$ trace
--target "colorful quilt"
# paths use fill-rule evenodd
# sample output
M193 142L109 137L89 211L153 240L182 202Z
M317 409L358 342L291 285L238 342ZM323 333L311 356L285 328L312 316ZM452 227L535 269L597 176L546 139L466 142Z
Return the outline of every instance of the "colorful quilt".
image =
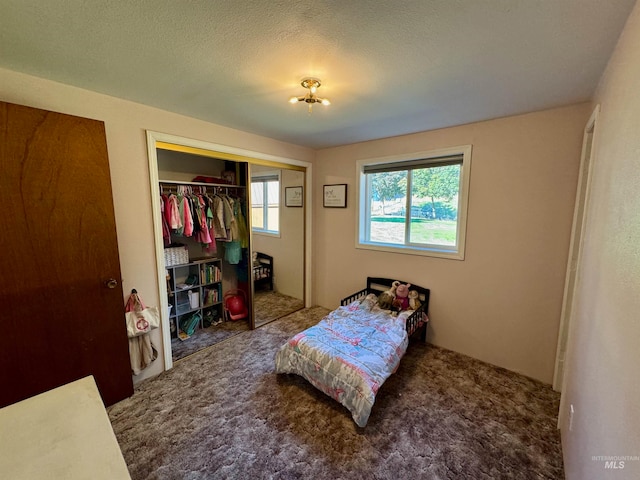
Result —
M386 310L381 310L365 300L361 303L357 301L334 310L316 325L295 335L276 352L276 373L294 373L303 377L320 390L345 406L351 413L356 424L362 428L366 425L379 388L396 369L408 346L408 338L405 326L406 316L413 312L404 312L395 318Z

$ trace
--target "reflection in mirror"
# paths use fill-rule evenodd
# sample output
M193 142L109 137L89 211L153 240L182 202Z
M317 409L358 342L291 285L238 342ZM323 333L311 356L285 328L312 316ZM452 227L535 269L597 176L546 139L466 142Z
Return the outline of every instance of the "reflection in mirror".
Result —
M304 307L304 207L300 193L304 188L304 172L271 166L251 165L252 270L254 294L254 326L258 327Z

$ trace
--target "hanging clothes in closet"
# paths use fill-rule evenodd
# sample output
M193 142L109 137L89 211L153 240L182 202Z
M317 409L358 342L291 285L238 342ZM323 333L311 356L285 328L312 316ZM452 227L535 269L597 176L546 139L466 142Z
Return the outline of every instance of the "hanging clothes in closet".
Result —
M209 187L185 185L161 185L161 200L160 204L162 223L163 239L166 246L172 244L172 236L191 237L202 245L203 249L209 253L217 253L216 240L225 243L225 259L232 264L240 263L243 248L247 248L249 236L243 210L247 206L243 197L231 194L236 187Z

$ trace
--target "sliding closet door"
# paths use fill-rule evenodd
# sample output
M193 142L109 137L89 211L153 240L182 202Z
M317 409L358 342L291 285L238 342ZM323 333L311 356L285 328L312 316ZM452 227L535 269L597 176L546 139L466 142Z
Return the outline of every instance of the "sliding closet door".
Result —
M2 211L2 231L0 238L0 363L0 407L7 405L88 375L94 376L107 406L133 394L133 390L123 309L123 298L105 133L102 122L0 102L0 204Z

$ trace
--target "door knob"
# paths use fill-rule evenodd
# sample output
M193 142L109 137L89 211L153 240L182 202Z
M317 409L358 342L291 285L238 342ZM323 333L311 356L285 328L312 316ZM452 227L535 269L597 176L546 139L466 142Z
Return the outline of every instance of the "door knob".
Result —
M118 283L117 279L111 278L105 282L106 287L110 289L114 289L117 287Z

